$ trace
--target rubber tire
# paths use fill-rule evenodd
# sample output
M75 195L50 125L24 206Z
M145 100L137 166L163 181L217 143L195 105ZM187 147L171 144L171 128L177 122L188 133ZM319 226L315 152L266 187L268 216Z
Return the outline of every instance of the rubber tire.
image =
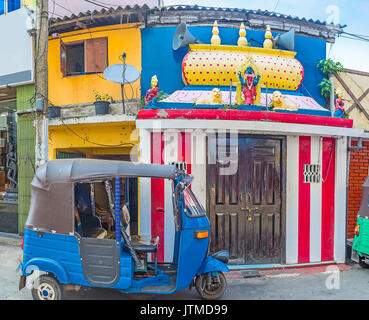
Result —
M53 290L55 294L55 298L51 300L62 300L63 296L63 289L59 282L53 276L45 274L46 275L41 275L37 280L40 286L43 283L45 283L52 287ZM32 288L32 296L34 300L47 300L45 299L41 299L38 294L38 289L36 288Z
M223 296L224 293L227 287L227 284L226 279L223 273L222 272L218 272L220 283L219 288L213 293L210 292L206 290L202 290L200 286L202 282L207 280L207 274L204 274L195 278L195 286L197 291L202 298L208 300L218 299ZM200 277L202 277L202 281L200 281Z
M365 263L363 260L363 258L359 257L359 266L365 269L368 269L369 268L369 264Z

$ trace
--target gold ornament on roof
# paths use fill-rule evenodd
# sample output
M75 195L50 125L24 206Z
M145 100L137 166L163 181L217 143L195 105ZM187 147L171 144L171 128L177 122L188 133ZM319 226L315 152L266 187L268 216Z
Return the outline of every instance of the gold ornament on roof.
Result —
M273 45L271 29L269 25L268 24L265 35L265 40L263 44L263 47L269 49L273 49Z
M241 23L239 33L239 38L237 43L239 47L240 46L243 47L248 46L248 42L246 38L246 32L245 27L243 23Z
M211 44L214 45L219 45L221 44L221 40L219 36L219 31L217 23L217 21L215 21L213 25L212 33Z

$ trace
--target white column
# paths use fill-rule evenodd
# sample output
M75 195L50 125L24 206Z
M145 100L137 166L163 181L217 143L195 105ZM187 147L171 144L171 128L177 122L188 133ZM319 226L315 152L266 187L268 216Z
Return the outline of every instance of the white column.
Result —
M164 262L172 262L173 260L174 245L175 239L175 226L173 213L172 190L172 181L165 179L164 184L164 210L165 214L164 219ZM178 136L179 134L177 130L169 129L171 130L165 130L163 138L164 142L164 164L168 164L172 162L178 162Z
M206 156L207 152L206 147L206 134L204 130L196 130L192 131L191 138L191 148L192 146L191 155L191 167L192 171L191 174L194 178L192 185L191 183L192 190L201 204L206 210L206 201L207 203L206 194L207 194L206 189Z
M299 185L298 181L299 173L299 136L287 136L287 158L286 197L286 264L294 264L298 262L298 195Z
M342 137L337 139L336 140L336 152L335 181L335 211L334 244L334 258L337 263L345 263L346 239L346 204L347 198L346 200L347 192L346 194L347 158L347 137Z
M139 186L139 221L138 226L139 234L143 236L151 236L151 178L139 178L138 184ZM144 129L140 129L139 154L139 161L142 163L151 163L151 131Z
M310 186L310 262L317 262L321 261L321 245L322 205L322 183L321 181L318 183L311 183ZM311 164L319 164L322 171L322 137L313 136L311 139Z

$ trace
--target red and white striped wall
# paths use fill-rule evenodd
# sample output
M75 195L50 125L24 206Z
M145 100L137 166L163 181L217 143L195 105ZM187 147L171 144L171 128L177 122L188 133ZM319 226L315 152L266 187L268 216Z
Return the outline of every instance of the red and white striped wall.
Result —
M295 264L312 263L329 261L344 262L345 258L346 198L346 159L347 137L336 138L316 136L297 136L287 136L286 191L286 249L286 264ZM206 147L204 131L195 129L177 129L155 130L155 123L153 128L140 128L140 161L146 163L167 163L175 161L187 163L188 172L196 177L191 186L201 203L206 207ZM139 231L142 236L148 235L159 236L158 261L172 262L173 256L175 229L172 213L172 192L170 182L159 179L141 178L139 186L140 190L140 200ZM303 172L304 164L321 164L321 181L317 183L303 183Z
M159 236L159 243L157 255L159 261L171 262L173 258L175 230L172 201L172 187L171 182L163 179L156 179L140 178L140 234L144 235ZM184 130L168 130L160 132L141 130L140 141L140 157L142 162L161 164L167 164L173 162L186 162L187 166L187 173L192 174L192 133ZM202 188L201 183L202 179L195 179L197 180L191 187L197 189ZM199 176L203 175L199 172Z
M287 168L286 217L286 264L322 262L329 261L345 262L346 195L346 156L347 140L343 137L337 139L328 137L310 136L287 136ZM319 183L304 183L303 174L304 164L321 164L321 179Z

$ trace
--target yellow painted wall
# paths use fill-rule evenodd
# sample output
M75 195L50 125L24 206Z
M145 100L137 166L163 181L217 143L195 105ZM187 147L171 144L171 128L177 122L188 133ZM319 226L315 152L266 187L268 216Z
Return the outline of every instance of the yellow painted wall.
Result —
M122 100L120 85L105 80L102 73L95 74L68 76L64 77L60 70L60 38L55 39L49 37L48 59L49 77L49 99L55 106L94 102L94 97L93 90L109 94L115 100ZM58 35L64 43L88 39L93 38L108 37L108 65L122 63L119 57L124 52L126 52L126 63L135 66L141 73L141 33L138 24L125 24L121 25L106 26L95 28L81 30L60 34ZM125 86L126 92L126 98L140 98L140 79L131 85Z
M95 157L102 155L129 155L133 145L116 146L118 145L128 143L137 144L139 139L135 126L135 122L106 122L104 123L95 123L68 125L68 129L65 125L49 126L49 159L56 159L56 151L70 152L72 151L86 154L88 158ZM82 140L81 137L94 143L92 143Z

